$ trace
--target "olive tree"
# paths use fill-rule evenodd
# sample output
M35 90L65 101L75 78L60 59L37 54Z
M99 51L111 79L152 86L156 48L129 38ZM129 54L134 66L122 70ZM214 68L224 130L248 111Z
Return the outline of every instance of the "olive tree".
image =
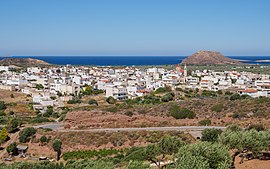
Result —
M175 168L186 169L196 168L201 169L205 169L216 168L218 169L222 167L227 166L228 169L231 164L231 157L229 153L229 148L219 143L202 142L198 142L198 143L188 145L181 147L175 157L176 161L175 164Z
M61 140L57 139L55 140L54 140L53 144L53 148L56 153L57 151L57 162L60 158L60 157L62 149L62 144Z
M228 146L230 149L234 150L233 159L234 160L237 155L241 154L242 158L240 163L242 163L245 157L247 157L247 153L251 151L253 158L257 158L263 150L269 150L270 146L270 132L268 131L256 131L255 129L249 130L238 130L232 131L234 130L227 129L226 131L222 133L219 137L219 142L223 144Z

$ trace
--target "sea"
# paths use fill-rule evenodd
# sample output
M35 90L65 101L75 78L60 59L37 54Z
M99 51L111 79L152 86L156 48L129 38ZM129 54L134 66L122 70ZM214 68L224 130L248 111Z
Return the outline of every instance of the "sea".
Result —
M30 58L39 59L47 62L52 64L61 65L68 65L66 64L75 65L86 65L107 66L133 66L152 65L172 65L180 63L182 63L180 62L188 56L9 56L9 58ZM227 56L227 57L241 61L248 64L270 65L270 56ZM7 58L5 57L0 57L0 59Z

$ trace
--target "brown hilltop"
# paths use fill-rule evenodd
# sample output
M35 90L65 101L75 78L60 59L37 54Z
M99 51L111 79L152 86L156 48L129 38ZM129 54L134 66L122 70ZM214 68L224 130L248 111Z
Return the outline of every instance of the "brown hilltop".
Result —
M42 60L29 58L5 58L1 60L0 61L0 65L10 65L23 66L21 67L26 66L30 66L45 65L50 65L50 64Z
M219 52L213 51L200 51L184 59L181 63L184 64L191 64L200 65L215 64L219 65L224 64L240 64L240 62L236 60L231 59L227 57L226 57Z

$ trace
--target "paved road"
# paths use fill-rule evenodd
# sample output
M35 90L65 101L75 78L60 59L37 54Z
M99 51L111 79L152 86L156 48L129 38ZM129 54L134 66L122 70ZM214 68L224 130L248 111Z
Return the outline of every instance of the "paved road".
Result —
M55 131L56 131L62 128L63 127L63 123L47 123L49 124L37 125L39 126L34 126L34 128L49 128Z
M39 127L46 128L50 128L56 131L61 132L105 132L109 132L128 131L201 131L204 129L208 128L212 128L221 129L223 130L227 127L215 126L186 126L168 127L153 127L135 128L103 128L85 129L63 129L63 124L61 123L50 123L52 124L47 124L36 126L34 127L37 128L41 128Z

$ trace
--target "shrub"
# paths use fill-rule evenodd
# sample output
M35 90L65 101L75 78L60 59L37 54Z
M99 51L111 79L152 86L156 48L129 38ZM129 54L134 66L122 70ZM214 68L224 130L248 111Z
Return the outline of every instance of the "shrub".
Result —
M169 109L170 115L175 118L178 119L183 119L188 118L190 119L195 118L196 114L192 111L186 108L180 108L180 107L176 105L172 105Z
M51 96L50 99L55 100L56 100L56 96Z
M66 102L69 104L76 104L81 103L81 100L77 98L75 98Z
M133 112L129 111L128 111L124 113L126 114L125 115L129 116L130 117L134 116L133 115Z
M17 148L17 144L18 143L14 142L10 144L6 149L8 153L13 153L11 154L16 155L18 152Z
M171 90L172 92L171 87L167 86L165 87L161 87L155 90L155 93L158 93L156 94L160 93L171 92Z
M204 126L212 125L211 124L211 120L209 119L206 119L199 121L199 125Z
M201 95L207 97L216 97L217 95L215 91L203 90Z
M94 104L98 106L98 102L94 99L92 99L88 101L89 106L90 105L93 105Z
M43 135L40 139L40 142L43 143L47 142L48 141L47 137Z
M6 108L5 102L4 101L0 101L0 111L3 110L7 109Z
M111 96L109 96L106 100L107 103L111 104L115 104L116 103L116 99Z
M0 116L6 116L6 113L5 112L0 110Z
M17 130L17 128L20 124L19 120L14 118L15 119L9 120L11 121L7 124L7 128L9 132L13 132L13 131Z
M29 141L30 137L34 135L36 133L36 129L32 127L26 127L28 128L24 128L21 132L20 130L19 137L19 141L23 143L25 143Z
M202 131L202 135L201 139L202 141L215 142L218 140L218 136L222 133L222 130L221 129L209 128L210 129L205 129Z
M222 90L218 90L217 93L218 95L222 95L223 93L223 91Z
M43 117L36 117L34 118L29 122L32 123L41 123L46 122L50 122L52 121L47 118Z
M173 100L174 96L175 96L174 93L169 93L165 94L163 97L162 95L161 101L165 102L169 102L169 101Z
M225 95L229 96L233 95L233 93L229 91L227 91L226 90Z
M230 100L233 100L231 101L236 100L242 99L240 98L242 97L238 94L236 93L230 96Z
M214 105L211 109L212 111L217 112L221 112L222 111L224 107L223 104L216 104L218 105Z
M105 109L106 111L116 113L118 110L119 109L115 106L111 107L109 107Z

